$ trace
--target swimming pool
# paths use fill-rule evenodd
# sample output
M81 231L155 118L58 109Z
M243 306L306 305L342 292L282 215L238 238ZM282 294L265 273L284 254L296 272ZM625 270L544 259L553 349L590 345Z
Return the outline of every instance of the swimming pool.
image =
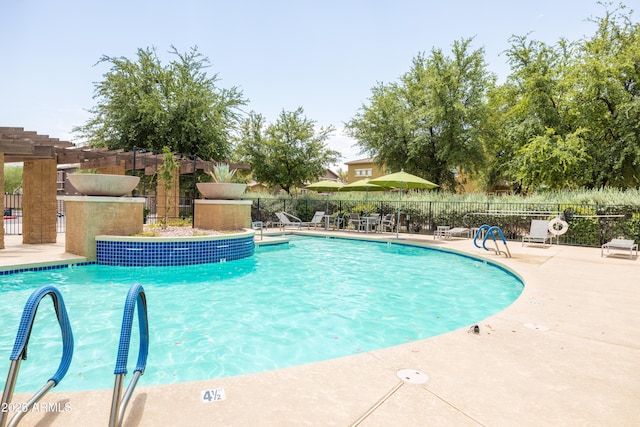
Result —
M473 324L510 305L522 291L522 282L506 270L482 261L446 252L398 244L311 237L292 237L290 244L257 248L253 257L230 262L179 267L120 267L93 265L26 273L1 277L0 299L3 309L0 337L0 357L6 357L6 363L0 363L0 376L6 378L8 360L24 303L33 290L45 284L53 284L59 288L67 306L76 344L72 363L67 374L55 390L78 390L111 388L124 301L130 285L138 282L144 286L148 301L150 344L147 368L140 385L161 384L245 374L328 359L419 340ZM61 351L60 333L50 299L46 298L40 306L29 346L29 358L21 364L16 391L36 391L56 369ZM134 325L129 366L135 365L138 333Z

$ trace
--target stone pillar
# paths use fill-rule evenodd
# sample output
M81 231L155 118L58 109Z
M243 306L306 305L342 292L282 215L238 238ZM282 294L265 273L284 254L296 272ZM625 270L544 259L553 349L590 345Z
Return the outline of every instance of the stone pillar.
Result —
M2 192L3 194L2 198L1 207L4 214L5 201L6 197L4 197L4 157L4 153L0 152L0 186L3 190ZM4 226L0 230L0 249L5 249L4 240Z
M179 196L180 194L179 189L179 170L173 170L173 185L167 190L166 182L159 174L157 178L157 187L156 191L157 199L157 217L159 221L165 217L165 212L168 212L168 218L175 218L179 217Z
M251 228L251 212L252 200L217 200L199 199L195 200L194 227L219 231L227 231L245 229Z
M53 159L45 159L47 160L26 161L23 168L23 187L22 222L23 244L55 243L57 235L56 225L57 221L57 202L56 198L57 192L57 162Z
M96 245L95 236L100 235L106 235L127 236L143 232L143 216L144 198L91 196L65 196L65 201L67 225L65 243L66 252L86 257L90 260L96 260Z

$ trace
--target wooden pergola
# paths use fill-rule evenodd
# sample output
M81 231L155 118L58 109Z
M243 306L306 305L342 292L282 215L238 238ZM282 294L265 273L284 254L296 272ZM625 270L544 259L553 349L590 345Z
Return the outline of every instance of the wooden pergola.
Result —
M63 164L78 164L81 169L118 169L122 172L143 170L145 175L152 175L157 173L158 166L164 162L164 155L149 152L141 149L133 151L98 149L77 146L69 141L64 141L18 127L0 127L0 163L2 170L0 174L2 187L4 187L4 164L9 163L23 162L23 243L52 243L56 242L57 176L57 166ZM217 162L203 160L198 157L176 154L174 159L181 165L177 174L191 174L198 170L210 172ZM230 168L248 170L249 166L245 164L230 164ZM0 233L0 249L4 249L4 228ZM2 197L2 209L5 202Z
M47 159L56 160L56 164L79 164L82 169L96 169L114 166L124 166L126 171L137 170L144 170L146 175L151 175L157 172L157 166L164 161L163 154L157 154L141 149L133 151L99 149L84 147L79 147L72 143L45 135L40 135L33 131L26 131L22 128L14 127L0 127L0 153L4 153L4 163L12 163ZM194 170L211 171L216 162L203 160L197 157L176 154L175 159L180 165L180 174L192 174ZM247 164L232 163L229 168L236 169L250 170Z

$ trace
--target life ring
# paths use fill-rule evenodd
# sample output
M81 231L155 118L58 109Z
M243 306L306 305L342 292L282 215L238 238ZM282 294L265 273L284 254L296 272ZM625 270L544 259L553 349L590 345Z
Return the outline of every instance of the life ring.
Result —
M552 234L556 236L564 235L567 231L569 226L567 222L558 217L557 217L555 218L549 222L548 227L548 231Z

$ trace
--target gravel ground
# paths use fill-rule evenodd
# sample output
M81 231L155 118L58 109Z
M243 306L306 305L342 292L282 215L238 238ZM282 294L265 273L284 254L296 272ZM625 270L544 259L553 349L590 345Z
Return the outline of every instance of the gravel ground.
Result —
M207 235L215 235L226 234L213 230L201 229L197 228L178 226L167 226L165 230L158 226L145 226L143 231L150 233L156 233L158 236L167 237L200 236Z

